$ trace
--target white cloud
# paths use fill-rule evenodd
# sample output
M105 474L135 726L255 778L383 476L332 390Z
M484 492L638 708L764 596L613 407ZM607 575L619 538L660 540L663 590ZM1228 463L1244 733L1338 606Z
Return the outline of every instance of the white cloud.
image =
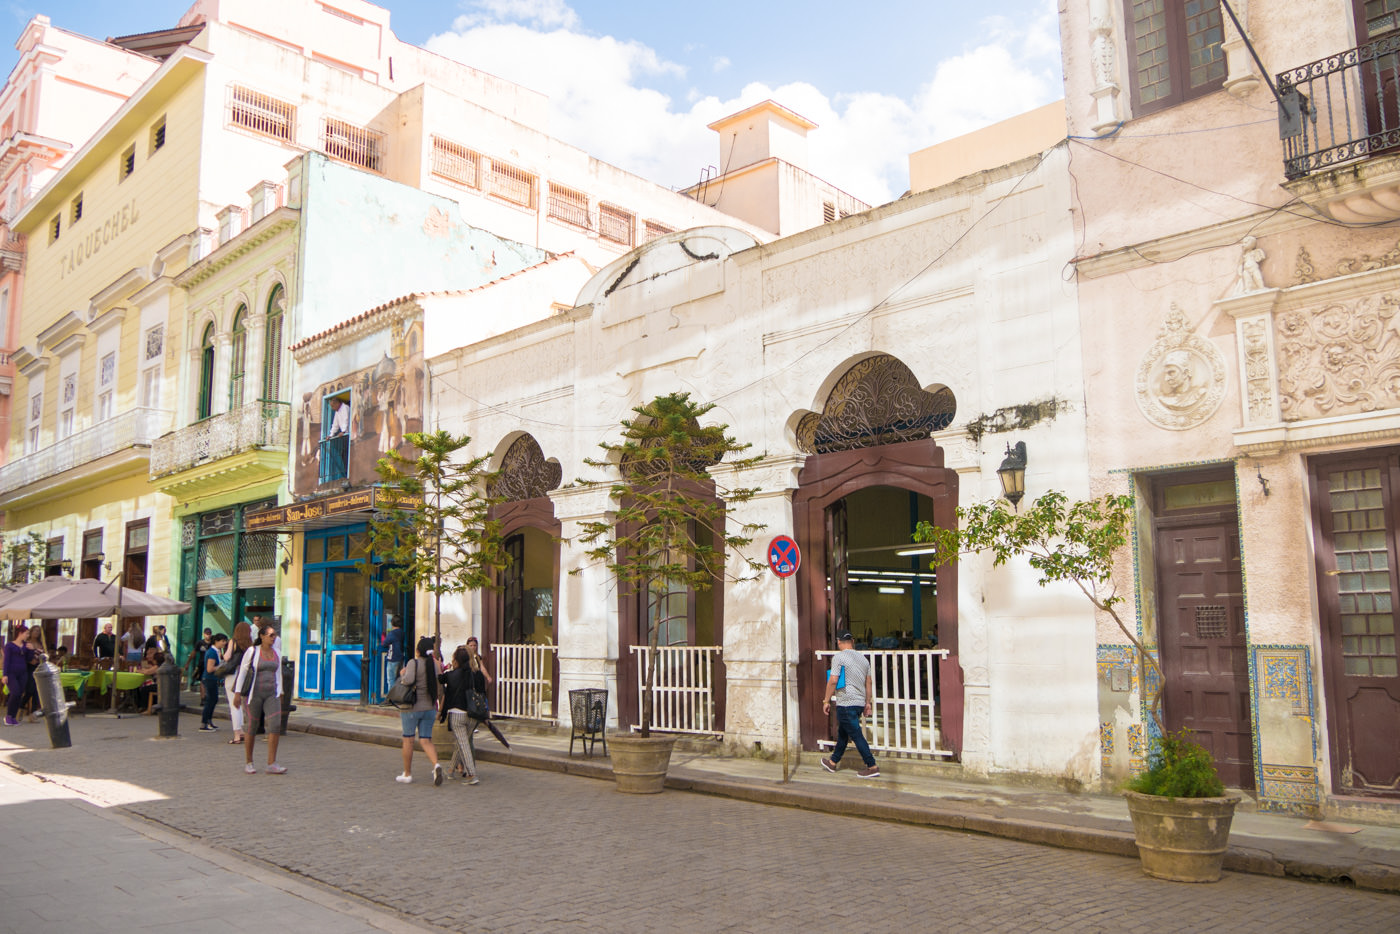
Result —
M685 69L642 43L582 33L575 12L559 0L482 0L475 5L482 13L459 18L452 31L429 39L427 48L548 94L551 102L551 133L599 158L667 186L682 187L697 182L702 167L718 160L718 140L705 124L770 97L820 125L810 136L810 170L866 202L879 204L898 196L907 186L907 158L913 151L1054 100L1060 95L1058 27L1053 0L1043 3L1041 14L1022 24L997 16L978 25L985 43L932 65L929 78L910 101L880 93L845 94L803 82L774 87L755 82L727 101L693 92L681 103L650 85L685 77ZM734 68L726 58L716 58L714 69Z
M721 72L729 68L732 63L728 57L720 56L713 61L712 66L712 70L717 73Z

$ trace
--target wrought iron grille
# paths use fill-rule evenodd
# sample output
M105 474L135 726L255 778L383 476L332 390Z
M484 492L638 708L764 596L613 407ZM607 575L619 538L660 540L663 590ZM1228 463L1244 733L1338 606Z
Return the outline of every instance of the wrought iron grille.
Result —
M329 156L374 172L382 172L381 166L383 135L374 131L332 118L326 118L323 123L322 136L322 149Z
M633 246L635 231L635 214L613 205L601 204L599 210L599 235L603 238L628 247Z
M480 169L482 158L480 154L460 144L438 137L433 137L432 173L471 188L480 188Z
M257 448L287 448L290 428L290 404L281 402L257 401L212 417L159 438L152 447L150 473L151 478L163 476L207 462Z
M899 359L886 355L877 355L856 363L839 379L829 395L821 413L809 413L800 420L796 431L799 448L808 453L827 453L928 438L933 432L947 428L955 415L956 403L951 391L945 388L935 392L922 390L911 371Z
M532 174L509 164L491 159L488 176L489 184L489 193L509 202L528 207L535 207L535 197L536 177Z
M234 125L283 140L292 141L294 134L296 109L294 105L240 86L235 85L230 88L230 101L229 122Z
M583 192L553 182L549 183L548 216L585 229L591 228L588 195Z
M1287 179L1299 178L1400 147L1400 34L1394 34L1290 70L1276 76L1280 97L1280 132L1284 146L1284 168Z
M547 461L537 441L530 435L526 434L516 439L508 449L502 460L501 468L493 485L492 493L509 501L519 501L544 496L550 491L558 488L562 479L562 468L559 463Z

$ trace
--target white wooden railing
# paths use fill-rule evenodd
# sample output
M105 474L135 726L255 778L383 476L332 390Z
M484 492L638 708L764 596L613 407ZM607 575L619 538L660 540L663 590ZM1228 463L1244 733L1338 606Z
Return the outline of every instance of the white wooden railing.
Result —
M552 694L551 683L558 647L553 645L531 644L492 644L495 657L495 705L491 713L497 716L541 720L557 722L557 711Z
M867 725L867 740L872 750L907 756L950 756L953 752L939 748L939 735L935 719L936 693L934 689L938 663L949 651L940 649L882 650L860 650L870 662L873 681L872 715ZM819 671L826 672L835 650L816 651ZM817 744L824 748L834 745L832 741L822 740Z
M658 731L717 735L714 696L714 673L722 648L718 646L658 646L651 729ZM637 680L639 704L645 690L647 646L630 646L632 654L637 655Z

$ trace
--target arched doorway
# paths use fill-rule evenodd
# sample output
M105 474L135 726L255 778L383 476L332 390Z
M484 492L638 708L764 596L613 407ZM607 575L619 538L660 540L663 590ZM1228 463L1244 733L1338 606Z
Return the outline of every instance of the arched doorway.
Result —
M483 592L482 652L490 659L495 674L493 711L506 715L553 720L558 714L557 617L560 524L548 493L561 485L562 467L557 461L546 460L537 441L527 433L516 438L505 451L491 493L505 500L491 509L491 518L499 522L509 562L496 576L497 588Z
M860 645L887 647L892 651L938 649L948 653L913 690L936 693L942 747L959 753L962 739L962 683L957 640L957 565L945 565L932 572L917 555L898 555L911 547L912 525L921 519L947 526L956 522L957 473L944 467L943 453L930 436L951 423L957 406L950 390L924 391L901 360L879 354L854 363L834 382L820 413L809 412L797 423L797 444L809 455L799 476L793 504L795 537L807 557L798 573L799 653L797 666L800 732L804 748L813 749L833 735L832 722L820 711L826 670L815 653L835 649L835 632L849 627Z

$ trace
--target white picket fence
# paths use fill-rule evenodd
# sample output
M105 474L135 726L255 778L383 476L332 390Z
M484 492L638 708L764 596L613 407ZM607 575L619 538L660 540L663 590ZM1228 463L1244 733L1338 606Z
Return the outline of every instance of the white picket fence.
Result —
M495 704L492 715L557 722L558 717L557 707L551 695L551 676L558 650L558 646L533 644L492 644L495 657Z
M656 673L654 681L654 702L651 728L656 731L717 735L721 732L716 726L714 687L714 671L722 646L669 646L658 648ZM638 656L636 665L639 704L645 689L647 645L630 647L633 654Z
M951 751L939 748L939 735L935 719L936 696L933 689L939 660L949 651L936 649L896 650L860 650L870 662L873 681L872 715L866 723L867 740L872 750L898 755L940 757L953 755ZM816 651L819 671L826 673L835 650ZM835 742L823 739L817 744L823 748L831 748Z

